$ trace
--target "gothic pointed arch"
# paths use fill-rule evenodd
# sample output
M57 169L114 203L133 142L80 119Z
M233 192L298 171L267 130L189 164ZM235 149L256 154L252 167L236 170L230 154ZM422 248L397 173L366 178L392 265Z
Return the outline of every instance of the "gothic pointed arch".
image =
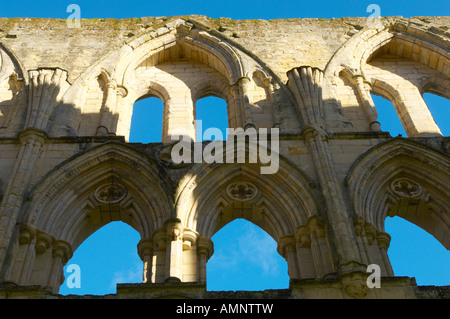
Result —
M102 97L96 102L92 101L88 104L102 104L98 126L105 127L109 133L128 137L133 102L147 96L157 96L164 101L163 132L163 142L170 142L172 136L182 135L195 136L192 122L195 112L195 101L206 93L216 95L227 101L229 127L245 127L248 123L257 126L280 126L282 107L289 107L285 112L293 112L291 97L281 81L263 62L235 42L197 22L179 18L158 29L136 35L120 48L102 57L81 75L68 90L63 99L63 105L70 105L82 113L68 120L60 119L64 124L77 130L82 114L87 111L86 93L99 76L105 79ZM262 112L257 105L262 103L277 104L274 114L270 114L272 121L267 121L267 115L258 115ZM252 74L255 70L264 75L265 83L262 89L247 74ZM252 94L258 88L258 94Z
M450 207L448 207L450 190L450 163L448 155L419 142L398 137L374 147L361 156L353 165L346 179L353 205L355 215L371 225L379 232L384 232L384 221L387 216L398 215L422 228L431 234L448 249L450 248L450 237L448 231L450 224Z
M260 174L261 164L206 164L195 164L184 176L180 182L175 196L176 200L176 214L186 228L198 232L200 236L210 238L223 226L236 218L245 218L262 228L277 241L285 235L292 235L298 226L306 224L309 218L319 215L321 210L318 198L316 182L296 166L280 155L280 163L279 170L274 174ZM274 189L273 185L278 185Z
M442 136L440 129L435 123L422 97L423 92L436 92L440 95L448 97L449 93L445 85L450 79L450 62L448 54L449 38L434 25L418 20L412 23L403 19L393 18L386 18L374 26L368 25L351 38L338 49L329 62L324 72L325 81L328 86L327 94L334 95L336 91L335 84L339 84L356 95L357 99L345 102L345 93L338 98L343 104L343 108L348 107L349 111L358 113L360 118L367 117L355 129L365 131L380 131L380 124L377 120L378 114L370 94L394 97L391 101L394 105L404 128L409 137L428 136ZM418 70L416 76L411 69Z
M271 174L260 174L261 164L253 163L194 164L179 182L175 195L175 210L178 221L186 231L196 234L197 249L202 257L200 265L204 265L213 252L212 236L224 226L238 218L243 218L257 225L271 236L278 244L277 250L288 263L288 274L291 279L321 278L336 272L334 251L330 244L329 227L322 207L317 183L295 165L280 155L278 172ZM263 157L261 163L268 162Z
M114 142L108 142L100 146L90 149L63 162L43 177L29 193L29 200L25 207L21 223L29 227L33 227L58 239L63 240L71 244L74 250L93 232L109 222L115 220L122 220L138 231L143 238L148 237L156 229L160 228L166 219L170 218L171 212L171 201L169 180L163 168L153 159L122 143Z
M26 120L20 115L22 111L26 109L27 99L27 92L26 88L28 81L28 76L18 58L4 43L0 42L0 96L2 96L2 101L0 104L0 131L3 136L14 136L19 130L23 129L23 122Z

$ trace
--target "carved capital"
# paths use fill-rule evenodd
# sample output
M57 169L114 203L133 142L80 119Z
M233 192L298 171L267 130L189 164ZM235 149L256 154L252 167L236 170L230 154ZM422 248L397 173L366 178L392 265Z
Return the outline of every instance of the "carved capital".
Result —
M326 227L325 222L320 218L316 216L314 216L310 218L307 223L308 229L309 227L310 234L316 237L325 237L325 233Z
M61 240L56 240L53 245L52 253L53 257L57 257L61 258L63 264L67 263L68 260L72 257L73 253L71 245L65 241Z
M27 224L22 224L20 228L19 239L19 244L21 245L26 244L30 244L33 239L36 235L36 230L33 226L25 225Z
M137 245L138 254L142 261L147 256L151 256L153 253L153 244L151 239L149 238L142 238Z
M166 247L166 231L163 229L158 229L152 234L152 238L153 248L157 250L164 250Z
M41 254L47 251L47 250L52 244L54 240L53 237L48 234L44 233L45 232L38 231L36 237L35 249L37 254Z
M67 79L68 75L67 71L57 68L41 68L29 71L29 100L25 128L33 127L39 129L44 130L47 125L49 117L57 103L58 96L68 87Z
M358 217L353 220L353 222L354 226L356 235L359 236L361 236L364 229L365 224L366 224L365 220L361 217Z
M37 142L41 147L45 142L48 136L47 135L44 131L38 129L32 128L27 128L19 133L18 138L19 141L21 145L23 145L27 144L31 141Z
M310 233L309 229L307 225L301 225L296 229L295 236L297 241L301 246L306 248L311 246L311 242Z
M183 237L183 249L184 251L189 250L195 245L198 235L198 233L188 229L184 229L183 232L182 239Z
M281 256L282 255L285 259L287 255L287 253L296 251L296 239L295 237L291 235L281 237L278 241L278 245L277 249Z
M366 223L364 227L364 230L369 244L373 244L374 242L377 238L377 234L378 232L376 228L371 224L370 223Z
M383 249L388 249L390 245L391 237L388 233L384 232L378 232L377 239L378 246Z
M183 228L179 219L174 219L167 221L165 224L167 239L169 242L172 241L180 241L182 240Z
M197 241L197 251L199 255L203 254L206 255L206 259L208 260L212 255L214 251L214 244L211 239L203 237L199 237Z

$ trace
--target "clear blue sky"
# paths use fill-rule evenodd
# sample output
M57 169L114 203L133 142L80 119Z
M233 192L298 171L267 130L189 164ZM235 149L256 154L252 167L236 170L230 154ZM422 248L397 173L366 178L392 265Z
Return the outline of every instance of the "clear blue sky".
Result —
M78 4L81 9L81 18L128 18L148 16L165 16L199 14L214 18L225 17L236 19L321 18L368 16L367 6L373 3L380 6L382 16L450 16L450 4L449 0L417 1L359 1L353 0L339 1L335 0L323 1L280 0L276 1L259 0L201 1L174 0L170 1L120 1L116 0L98 1L42 1L17 0L4 2L0 7L0 17L21 17L66 18L70 15L65 10L70 3ZM208 290L250 290L288 288L287 264L276 251L276 243L263 231L249 222L237 220L226 226L214 236L215 253L208 263ZM114 293L116 282L140 282L142 278L142 263L137 255L136 245L140 238L137 232L121 222L115 222L107 225L87 239L76 252L68 264L75 263L81 267L81 289L68 289L64 283L61 288L62 294L99 294ZM450 253L431 236L417 227L398 218L387 218L385 230L393 236L389 253L396 275L415 277L419 285L450 285ZM426 100L438 124L445 135L450 136L450 105L448 100L433 96L426 96ZM399 134L405 135L391 104L375 97L375 102L379 111L382 128L395 136ZM202 111L214 105L224 112L224 103L219 100L210 98L198 103L198 116L204 120L203 126L225 127ZM146 119L145 111L150 109L163 111L157 100L146 99L134 109L139 118ZM144 126L135 119L131 140L145 142L148 131L148 122ZM154 141L160 139L160 121L152 124L156 136L148 137ZM236 241L223 240L234 237Z

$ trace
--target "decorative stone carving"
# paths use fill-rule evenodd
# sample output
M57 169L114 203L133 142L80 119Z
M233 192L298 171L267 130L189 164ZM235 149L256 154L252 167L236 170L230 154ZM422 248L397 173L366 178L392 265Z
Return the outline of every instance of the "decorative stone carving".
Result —
M248 201L253 199L257 196L258 192L258 191L257 187L253 184L248 182L237 182L239 183L234 183L230 184L227 188L227 194L232 198L241 201Z
M397 195L401 197L409 197L407 198L417 197L421 195L423 191L422 187L418 183L411 179L407 178L399 178L391 182L390 186L392 191Z
M101 186L96 190L95 195L96 198L99 202L111 204L113 203L117 203L124 199L127 194L127 189L123 186L119 184L108 184L110 185L105 185Z
M364 297L367 293L369 289L366 283L367 279L367 274L362 273L358 272L354 272L341 276L341 280L343 287L345 293L352 298L356 298L359 299Z
M25 225L21 225L19 236L19 244L24 245L22 244L27 244L31 243L32 239L36 236L36 232L35 228L24 224Z
M53 244L51 243L55 240L51 236L45 233L39 231L37 234L37 238L35 246L36 253L38 254L42 254Z

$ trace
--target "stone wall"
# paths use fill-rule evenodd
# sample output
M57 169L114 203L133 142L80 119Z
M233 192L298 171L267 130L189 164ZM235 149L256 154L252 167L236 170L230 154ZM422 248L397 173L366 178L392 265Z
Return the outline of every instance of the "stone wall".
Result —
M144 264L142 285L123 286L114 298L134 296L156 297L154 290L164 294L164 282L179 282L165 292L167 297L193 286L195 298L215 295L205 290L206 263L214 251L211 237L231 220L243 217L261 227L278 242L278 252L286 259L291 283L290 290L270 292L266 297L307 298L429 298L434 290L417 287L415 281L395 276L387 254L390 238L383 227L386 216L399 215L429 232L449 249L450 142L437 125L421 95L426 91L450 98L449 17L384 18L373 26L366 18L262 20L209 19L200 15L164 18L81 20L80 28L68 28L65 20L37 19L0 19L0 276L2 296L55 297L64 278L61 270L81 243L98 229L113 220L122 220L138 231L141 237L137 249ZM243 163L175 162L170 155L184 136L195 142L196 102L209 94L226 100L229 128L250 130L271 129L269 148L278 155L275 174L260 174L271 158L268 153L255 163L248 154ZM164 102L162 143L127 143L134 102L150 96L158 97ZM371 94L380 95L392 101L409 137L392 137L382 130ZM368 264L378 264L386 290L369 290L366 282ZM236 143L226 154L237 156L240 150ZM205 142L195 146L205 150L218 145ZM252 143L242 146L249 152Z

